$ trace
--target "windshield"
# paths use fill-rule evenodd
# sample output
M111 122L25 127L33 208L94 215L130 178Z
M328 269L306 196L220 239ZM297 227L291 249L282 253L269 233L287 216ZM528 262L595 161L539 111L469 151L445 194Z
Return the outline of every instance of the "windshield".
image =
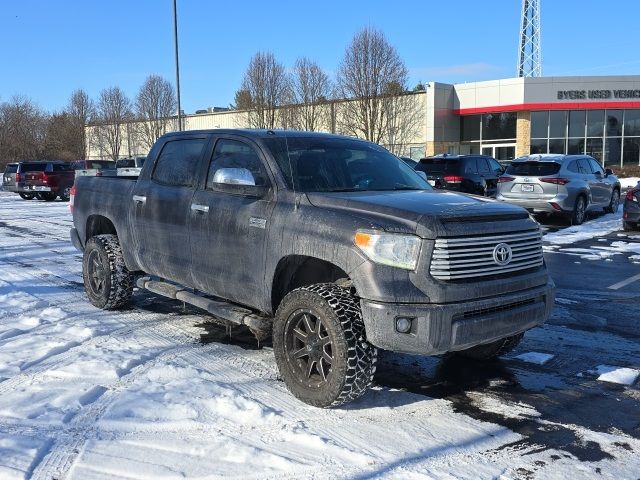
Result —
M385 149L372 143L356 140L336 138L292 137L265 138L265 144L277 162L290 188L294 185L296 191L311 192L364 191L393 190L426 190L432 187L409 167Z
M508 166L505 173L507 174L519 176L544 176L557 174L559 172L561 165L554 162L548 162L527 161L523 162L515 162Z

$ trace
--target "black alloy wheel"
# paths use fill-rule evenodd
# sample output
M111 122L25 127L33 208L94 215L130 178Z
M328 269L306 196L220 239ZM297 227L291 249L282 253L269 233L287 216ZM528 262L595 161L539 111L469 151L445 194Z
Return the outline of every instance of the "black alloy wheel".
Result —
M104 265L105 260L101 258L99 250L94 249L90 251L87 261L87 285L93 295L100 297L104 295L107 281L107 271Z
M317 387L326 382L331 374L331 368L333 361L333 342L322 319L309 310L297 310L288 318L285 328L285 349L289 364L299 378L308 387Z
M26 193L20 192L19 195L22 199L27 200L32 200L35 196L35 194Z
M586 215L586 204L584 196L580 195L576 200L573 212L571 218L571 225L580 225L584 222Z

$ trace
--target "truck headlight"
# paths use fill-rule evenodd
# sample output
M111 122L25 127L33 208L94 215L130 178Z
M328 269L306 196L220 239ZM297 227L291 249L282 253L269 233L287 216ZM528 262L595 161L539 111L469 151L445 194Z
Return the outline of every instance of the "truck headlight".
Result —
M371 261L381 264L411 270L415 270L420 252L421 239L414 235L399 234L365 230L358 230L354 237L354 243Z

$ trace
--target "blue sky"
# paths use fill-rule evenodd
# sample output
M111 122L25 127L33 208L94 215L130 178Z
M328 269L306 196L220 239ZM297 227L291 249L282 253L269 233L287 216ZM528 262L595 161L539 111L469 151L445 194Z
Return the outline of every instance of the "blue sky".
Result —
M356 31L367 25L380 29L397 49L409 68L411 86L420 81L460 82L511 77L515 75L520 8L520 0L377 1L348 1L294 2L178 0L182 107L188 113L210 106L226 106L232 101L251 56L258 50L270 50L289 68L300 55L312 58L331 74L336 70L345 48ZM2 62L0 78L0 102L16 94L27 95L48 111L63 108L74 88L83 88L95 99L102 88L118 85L132 98L148 74L156 73L174 81L172 0L5 0L0 3L0 39ZM593 75L640 74L640 59L637 48L637 0L606 2L591 0L542 0L542 18L543 66L545 75Z

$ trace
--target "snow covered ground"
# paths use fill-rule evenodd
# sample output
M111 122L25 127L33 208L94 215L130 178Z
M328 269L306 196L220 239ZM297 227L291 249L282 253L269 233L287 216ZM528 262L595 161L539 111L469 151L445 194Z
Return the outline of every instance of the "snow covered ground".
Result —
M119 312L104 312L87 303L82 289L81 258L67 239L71 222L67 204L23 201L16 195L0 192L0 479L40 479L279 478L567 478L637 478L640 471L640 439L617 429L590 428L568 422L562 425L526 402L504 398L479 384L459 393L478 415L463 413L453 400L377 386L366 397L341 409L318 410L296 401L279 381L271 350L250 348L233 342L200 343L203 323L212 319L195 310L139 292L131 309ZM578 444L598 445L599 457L585 461L577 452L543 448L511 428L512 422L526 422L526 431L568 431ZM533 368L523 378L538 376L537 370L555 362L561 351L527 353L526 347L508 360ZM629 383L632 372L611 370L603 363L593 365L594 375L608 375ZM635 386L615 386L626 403L640 396ZM416 357L389 356L394 362ZM571 308L570 299L562 307Z

